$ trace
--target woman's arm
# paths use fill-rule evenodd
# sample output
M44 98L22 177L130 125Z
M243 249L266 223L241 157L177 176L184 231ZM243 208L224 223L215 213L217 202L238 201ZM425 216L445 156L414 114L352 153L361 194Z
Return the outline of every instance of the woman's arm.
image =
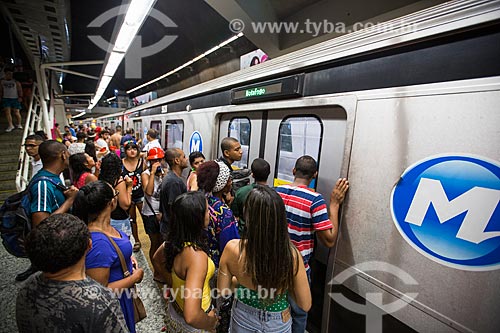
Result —
M201 308L204 282L208 271L208 255L202 251L196 251L191 248L187 248L184 258L186 262L182 265L186 268L184 303L184 318L187 323L195 328L209 330L213 330L216 328L217 320L212 310L210 314L208 314Z
M232 293L232 279L233 275L229 267L229 262L233 259L234 255L234 248L239 246L239 240L230 240L227 244L219 262L219 267L217 281L217 287L221 297L229 297Z
M141 268L137 269L129 276L120 280L115 281L111 283L109 283L110 268L104 267L98 268L92 268L86 270L86 274L93 279L100 283L100 284L113 290L118 289L130 288L134 286L134 284L138 283L142 281L143 273L143 269Z
M171 273L167 271L166 266L165 247L165 243L161 243L163 244L158 248L153 257L152 262L155 272L159 273L164 279L166 283L168 286L172 286L172 280Z
M302 257L300 253L295 247L293 247L294 259L295 260L294 267L298 264L298 272L294 278L294 287L292 292L292 296L295 301L299 307L305 311L309 311L312 305L312 301L309 284L305 268Z
M117 185L115 189L119 191L118 200L119 206L127 212L131 204L132 182L128 176L125 178L131 181L126 180L121 182Z

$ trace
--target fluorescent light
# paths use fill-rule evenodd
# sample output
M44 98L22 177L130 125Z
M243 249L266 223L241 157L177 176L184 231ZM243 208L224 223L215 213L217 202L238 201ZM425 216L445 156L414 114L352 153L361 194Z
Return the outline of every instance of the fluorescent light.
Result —
M104 70L97 87L96 92L88 108L91 109L99 102L122 60L127 51L154 4L157 0L132 0L128 7L124 21L119 29L115 43L112 52L104 66Z
M124 57L125 54L112 51L110 55L106 64L103 75L106 76L113 76Z
M72 119L75 119L80 117L86 114L86 111L84 111L74 116L72 116Z
M114 96L105 100L108 102L109 102L117 98L115 97L117 96Z
M234 36L233 36L227 40L222 42L201 54L191 60L176 68L152 80L138 86L125 92L128 94L144 87L150 84L158 81L165 78L194 63L210 54L224 46L230 43L243 36L241 32Z

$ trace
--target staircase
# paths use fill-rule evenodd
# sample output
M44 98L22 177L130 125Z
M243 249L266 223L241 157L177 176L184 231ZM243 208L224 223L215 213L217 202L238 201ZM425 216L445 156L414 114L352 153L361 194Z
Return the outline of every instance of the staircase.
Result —
M5 113L1 111L0 116L0 206L7 197L17 192L15 181L17 171L19 162L19 156L21 145L23 142L23 130L16 129L9 133L4 132L8 125L5 117ZM25 125L23 120L22 124Z

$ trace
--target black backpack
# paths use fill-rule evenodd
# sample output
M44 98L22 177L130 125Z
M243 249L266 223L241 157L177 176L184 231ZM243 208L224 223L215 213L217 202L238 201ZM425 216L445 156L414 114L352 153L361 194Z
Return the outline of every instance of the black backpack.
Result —
M232 187L232 188L235 194L236 193L238 189L245 186L250 184L251 180L250 176L251 174L251 170L249 169L238 169L236 170L232 170L232 180L233 178Z
M13 255L20 258L26 258L27 256L24 246L24 242L26 237L31 230L31 214L30 207L31 199L30 190L33 185L40 181L45 180L50 182L60 189L61 184L57 183L52 179L43 175L32 180L29 184L26 189L18 193L12 195L8 197L0 208L0 231L3 245L8 252Z

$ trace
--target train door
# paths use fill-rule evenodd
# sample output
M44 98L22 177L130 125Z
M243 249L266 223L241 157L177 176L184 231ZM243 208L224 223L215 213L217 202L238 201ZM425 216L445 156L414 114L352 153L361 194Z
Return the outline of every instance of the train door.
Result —
M162 130L161 121L151 121L150 125L150 129L155 129L158 133L158 138L161 145L162 143Z
M165 127L165 149L172 148L176 148L183 149L184 131L184 121L180 119L174 120L167 120Z
M321 194L328 203L331 191L340 174L344 156L345 143L347 127L347 113L341 106L286 109L225 114L221 116L219 124L219 137L217 150L220 156L220 141L227 136L236 137L241 143L244 154L238 166L243 167L249 167L254 159L260 157L268 161L271 166L271 174L268 181L269 186L277 186L293 182L293 169L296 159L304 155L311 155L318 163L318 177L310 183L310 187ZM313 306L309 314L309 321L308 331L317 333L321 330L325 291L328 281L326 281L328 257L331 250L316 242L313 258L310 260L312 283Z
M134 120L133 123L133 127L135 134L137 140L142 140L142 143L145 144L146 136L142 129L142 120Z
M336 181L340 176L341 168L344 157L344 148L346 135L347 115L346 111L340 107L318 108L268 111L264 148L264 157L271 165L272 186L277 186L293 182L294 178L292 171L297 159L305 154L314 158L318 164L318 177L310 183L309 187L323 195L324 199L328 203L331 191ZM308 325L308 332L319 332L321 328L325 291L328 281L326 282L328 258L330 251L335 251L325 247L316 240L314 254L310 262L312 283L311 288L313 303L309 316Z
M249 168L252 162L255 158L262 157L260 144L262 131L263 117L263 112L253 112L244 114L241 113L225 114L221 117L219 124L219 138L217 146L214 150L214 158L217 158L222 155L220 148L220 144L223 138L230 136L238 139L242 147L243 153L241 161L237 161L233 165L239 168Z

